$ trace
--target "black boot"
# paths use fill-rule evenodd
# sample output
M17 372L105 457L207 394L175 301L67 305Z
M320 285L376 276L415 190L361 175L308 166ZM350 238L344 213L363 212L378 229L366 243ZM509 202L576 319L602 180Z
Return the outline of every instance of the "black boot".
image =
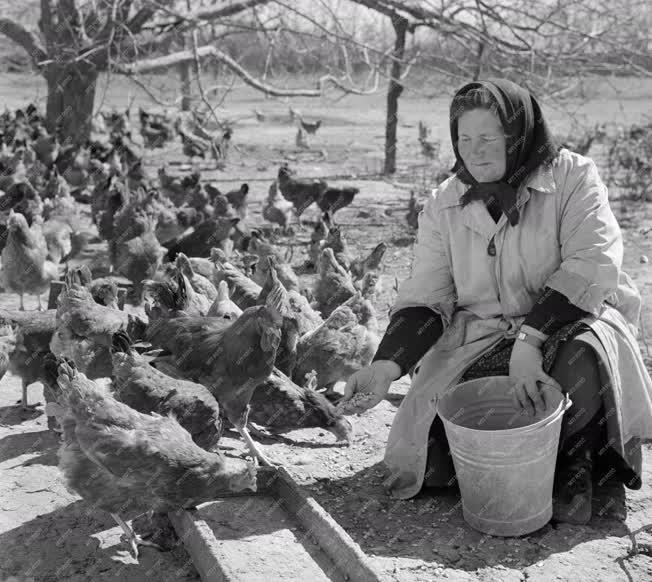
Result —
M553 491L553 521L582 525L589 522L591 518L593 494L592 479L594 456L602 438L602 428L598 422L602 415L602 409L593 416L585 426L564 441L558 454Z

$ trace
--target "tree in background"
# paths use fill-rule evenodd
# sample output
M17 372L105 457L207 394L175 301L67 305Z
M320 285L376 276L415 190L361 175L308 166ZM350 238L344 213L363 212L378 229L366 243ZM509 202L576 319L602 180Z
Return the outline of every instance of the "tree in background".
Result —
M47 81L47 119L51 130L59 126L62 137L82 141L89 135L97 78L103 71L126 75L138 80L138 76L174 68L181 73L185 106L189 105L191 71L197 84L201 83L203 63L210 62L230 72L246 84L271 97L321 97L330 85L342 93L369 94L377 90L380 76L387 78L387 95L384 172L391 175L396 169L398 104L411 70L434 72L441 78L441 91L478 77L501 76L512 78L542 96L563 96L582 84L588 74L626 74L649 77L652 58L649 50L650 4L643 0L626 0L616 6L603 0L511 0L507 2L488 2L484 0L319 0L250 0L213 2L209 7L182 0L41 0L38 34L9 18L0 18L0 31L27 51L34 67ZM280 69L319 75L316 88L282 88L267 81ZM211 91L200 89L202 100Z

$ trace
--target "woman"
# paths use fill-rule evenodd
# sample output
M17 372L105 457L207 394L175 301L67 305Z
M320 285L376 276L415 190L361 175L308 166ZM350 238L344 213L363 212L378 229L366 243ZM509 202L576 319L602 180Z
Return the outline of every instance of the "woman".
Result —
M432 193L421 212L411 275L401 286L390 316L390 323L372 363L349 378L345 390L344 402L357 393L368 393L367 398L353 400L344 407L359 413L384 399L392 382L413 369L412 385L393 421L384 458L390 471L389 490L398 498L415 496L423 486L454 486L454 470L442 422L435 413L435 397L461 381L492 375L509 375L514 381L516 402L530 413L545 407L538 388L546 383L571 396L572 406L564 415L553 493L553 519L583 525L591 518L592 479L601 482L614 475L632 489L641 488L641 438L652 438L652 382L646 370L636 340L641 301L636 287L621 269L623 254L622 234L609 205L607 191L592 160L557 147L535 98L528 91L509 81L500 79L467 84L455 95L450 108L450 132L456 160L455 174Z

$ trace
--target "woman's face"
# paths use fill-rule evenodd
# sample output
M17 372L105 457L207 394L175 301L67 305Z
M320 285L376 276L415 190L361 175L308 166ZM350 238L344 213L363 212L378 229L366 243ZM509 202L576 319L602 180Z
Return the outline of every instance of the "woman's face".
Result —
M466 167L472 176L479 182L491 182L501 180L506 172L506 140L501 122L496 114L486 109L475 109L463 113L458 120L458 151Z

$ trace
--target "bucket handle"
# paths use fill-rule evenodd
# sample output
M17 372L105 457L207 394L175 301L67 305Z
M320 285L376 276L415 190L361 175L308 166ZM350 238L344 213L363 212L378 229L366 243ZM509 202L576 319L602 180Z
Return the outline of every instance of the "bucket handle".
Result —
M537 426L537 430L541 428L545 427L556 421L560 417L572 406L572 401L569 397L567 393L564 395L564 399L561 404L561 409L558 414L548 418L548 420L545 424ZM525 430L529 428L535 429L533 425L532 427L526 427Z

